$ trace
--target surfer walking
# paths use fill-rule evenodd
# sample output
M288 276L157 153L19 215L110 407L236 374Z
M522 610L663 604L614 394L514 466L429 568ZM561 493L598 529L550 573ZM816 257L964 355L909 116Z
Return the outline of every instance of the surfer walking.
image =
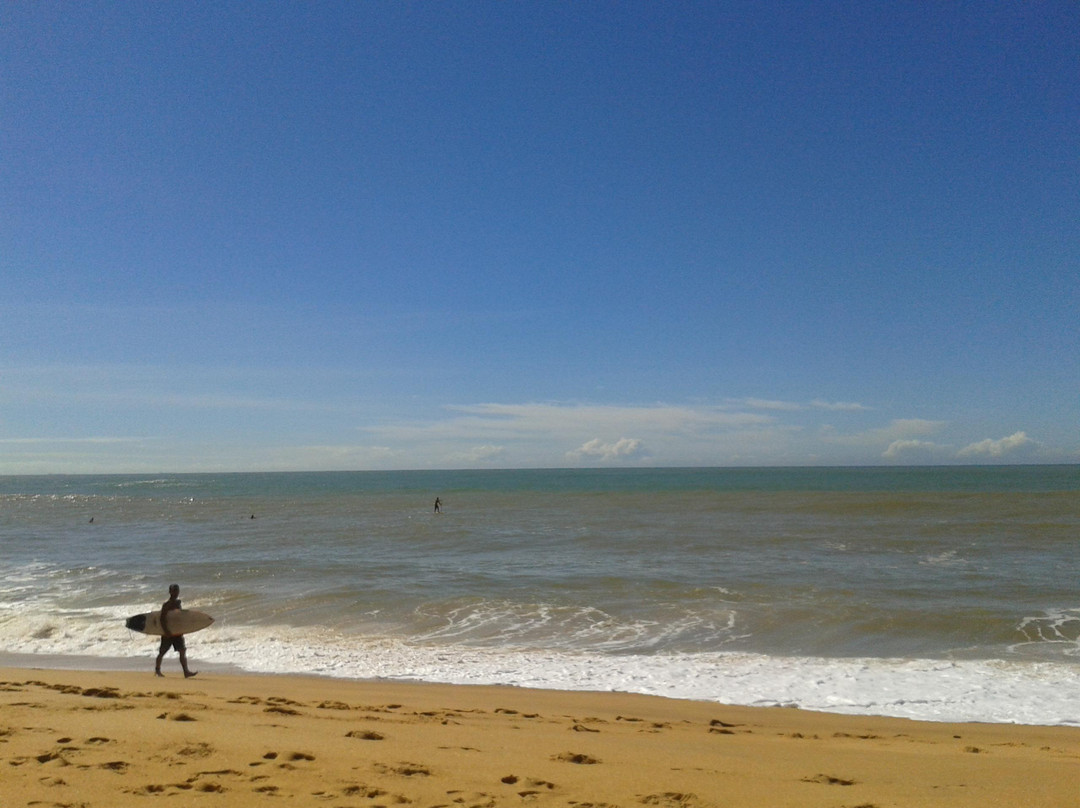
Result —
M160 615L161 626L164 633L161 639L159 651L156 661L155 672L157 676L162 676L161 668L162 660L170 647L178 652L185 679L195 676L198 672L191 672L188 667L185 641L182 634L172 635L168 633L167 615L171 611L181 609L180 588L178 584L172 584L169 588L169 599L163 604Z

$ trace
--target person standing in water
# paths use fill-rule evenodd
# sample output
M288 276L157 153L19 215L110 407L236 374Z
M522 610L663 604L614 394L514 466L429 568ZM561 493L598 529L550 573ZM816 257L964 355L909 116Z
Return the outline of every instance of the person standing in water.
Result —
M437 497L434 503L434 513L441 513L441 499Z
M172 648L178 652L185 678L194 677L198 672L190 672L187 661L185 641L183 635L172 635L168 633L167 617L169 612L182 609L179 595L180 591L179 585L173 583L169 588L169 599L163 604L160 615L161 626L164 633L161 639L159 651L156 661L155 674L162 677L161 667L162 661L167 651Z

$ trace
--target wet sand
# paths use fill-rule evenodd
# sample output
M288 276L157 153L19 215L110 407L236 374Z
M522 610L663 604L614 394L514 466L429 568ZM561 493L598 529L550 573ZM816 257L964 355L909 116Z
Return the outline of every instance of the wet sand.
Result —
M165 679L142 672L0 668L0 785L4 806L243 806L266 805L453 808L524 806L697 808L739 806L818 808L881 808L931 806L1033 806L1063 808L1080 805L1080 728L938 723L816 713L784 708L750 708L631 695L232 674L208 671L185 681L172 658Z

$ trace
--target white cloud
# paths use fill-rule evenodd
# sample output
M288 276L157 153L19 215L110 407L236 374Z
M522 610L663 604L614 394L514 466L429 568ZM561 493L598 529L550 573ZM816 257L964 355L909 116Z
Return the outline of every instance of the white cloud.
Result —
M1038 444L1028 437L1024 431L1019 431L1011 435L997 440L987 439L968 445L959 451L958 455L962 457L978 457L999 458L1020 452L1026 449L1034 448Z
M836 412L870 412L871 408L856 402L832 402L822 399L815 399L806 403L760 398L729 399L729 405L743 408L782 412L796 412L808 410L822 410Z
M844 433L832 425L805 423L810 413L861 412L870 408L852 403L817 401L796 408L779 400L747 399L740 410L730 398L720 405L612 405L567 403L481 404L447 407L443 417L424 421L404 421L362 428L376 444L392 446L410 467L470 467L496 464L511 467L552 466L594 463L646 462L658 465L737 465L864 464L878 462L942 462L957 458L955 448L935 437L951 425L944 421L915 418L895 418L874 428ZM1000 456L1035 444L1023 435L972 445L959 456Z
M841 434L831 427L823 428L820 434L821 440L830 444L874 450L882 446L890 447L895 442L912 441L935 434L945 426L945 422L920 419L894 419L885 426L850 434Z
M810 407L823 410L838 412L860 412L869 411L871 408L855 402L830 402L820 399L816 399L810 402Z
M126 437L103 437L92 437L72 438L54 437L44 438L40 437L10 438L0 439L0 444L23 445L29 446L42 445L89 444L102 444L100 445L127 443L138 443L147 440L146 438Z
M84 410L96 414L83 431L67 438L6 430L0 437L0 473L27 473L166 470L298 470L426 468L539 467L618 464L746 466L906 462L1059 461L1071 456L1030 439L1024 432L964 445L972 438L956 439L957 425L926 419L871 419L862 415L872 408L854 402L813 399L801 403L763 397L680 404L600 404L571 402L485 403L450 406L410 415L411 401L390 413L356 393L365 387L336 372L273 373L220 370L167 374L159 369L72 367L5 372L0 398L5 410L24 403L47 413L34 423L79 423L70 414ZM952 443L939 437L948 428Z
M505 447L492 445L486 445L474 446L449 458L450 462L455 465L473 465L480 466L490 464L498 461L505 455Z
M933 455L941 451L943 447L934 442L914 439L894 440L883 453L883 457L891 460L904 459L909 459L913 456L924 456Z
M690 431L735 428L770 423L772 417L750 413L729 411L718 407L694 407L659 404L636 406L570 404L555 403L515 404L489 404L453 407L449 409L482 419L512 421L540 430L563 429L585 429L595 432L598 427L609 428L613 425L642 427L648 429L658 428Z
M475 459L491 459L500 456L505 452L504 447L489 445L475 446L470 452L469 456Z
M364 428L367 432L385 439L412 441L450 440L475 442L479 440L498 445L514 440L537 439L560 442L565 446L579 446L599 433L646 434L662 433L689 436L698 436L767 425L774 420L769 416L739 412L729 412L715 407L586 405L541 403L531 404L486 404L448 407L453 416L447 419L417 423L401 423Z
M792 412L802 410L804 406L799 403L765 399L753 398L747 398L731 402L734 404L745 408L775 411Z
M630 439L624 437L613 443L604 443L599 438L595 438L585 443L576 450L567 453L567 457L574 460L587 459L598 459L605 462L618 460L638 458L645 455L643 444L639 439Z
M469 460L467 446L499 446L499 465L527 467L583 462L642 460L646 457L662 465L703 465L728 463L756 452L768 454L783 442L779 436L790 428L777 425L773 415L731 410L720 406L651 405L628 406L563 403L538 403L516 404L486 403L448 407L446 417L423 421L401 421L361 428L376 442L396 446L422 457L424 467L475 465L494 458L479 457Z

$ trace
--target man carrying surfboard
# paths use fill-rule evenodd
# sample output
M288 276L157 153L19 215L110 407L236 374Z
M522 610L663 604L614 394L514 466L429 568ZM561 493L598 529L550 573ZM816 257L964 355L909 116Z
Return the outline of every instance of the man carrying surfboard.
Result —
M163 604L160 615L160 620L163 633L160 643L159 652L156 661L155 670L156 676L163 676L161 669L162 659L171 647L178 652L185 678L193 677L198 674L189 670L187 661L185 640L182 634L172 635L168 633L167 615L170 611L182 609L179 596L180 590L179 584L172 584L169 588L170 599Z

